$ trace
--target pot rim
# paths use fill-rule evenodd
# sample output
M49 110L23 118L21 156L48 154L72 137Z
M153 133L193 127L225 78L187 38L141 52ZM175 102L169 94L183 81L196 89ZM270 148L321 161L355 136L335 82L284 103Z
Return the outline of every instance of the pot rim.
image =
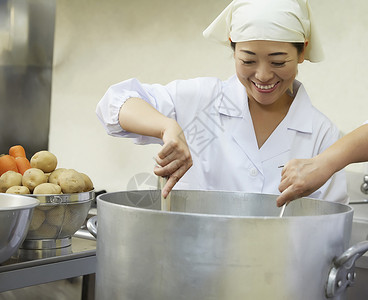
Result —
M117 208L120 207L133 211L141 211L145 213L162 215L183 216L196 216L212 218L237 219L245 219L268 220L275 220L279 219L280 221L284 220L299 219L305 220L309 218L313 219L324 218L331 218L345 214L353 214L354 208L348 205L340 203L305 197L299 198L293 201L297 201L301 199L308 200L316 202L325 203L329 203L325 205L331 205L343 207L346 211L328 213L324 214L314 215L296 216L292 216L284 215L283 217L279 217L279 214L272 216L248 216L224 214L204 213L187 212L173 211L165 211L144 207L138 207L127 205L114 203L102 198L109 195L122 193L155 192L160 192L160 190L129 190L125 191L121 191L105 193L97 196L97 207L99 202L104 202L114 206ZM173 190L173 192L206 192L228 194L233 194L242 193L245 195L263 195L267 197L278 196L274 194L235 192L228 191L212 190L208 191L204 190Z

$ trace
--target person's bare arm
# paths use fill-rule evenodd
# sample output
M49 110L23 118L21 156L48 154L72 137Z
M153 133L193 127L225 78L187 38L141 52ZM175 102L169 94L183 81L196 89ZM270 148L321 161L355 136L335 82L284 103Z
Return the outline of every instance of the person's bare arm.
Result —
M134 133L142 135L150 136L162 139L164 143L162 148L155 159L158 165L154 171L157 176L168 176L169 178L162 192L163 196L166 197L173 187L192 165L192 160L189 148L187 144L182 130L178 123L174 120L165 116L143 100L138 98L129 98L122 106L119 113L119 122L121 127L125 130Z
M281 194L277 199L277 205L281 206L285 203L301 197L308 196L319 188L336 172L350 164L359 162L368 161L368 123L354 130L337 141L326 150L315 157L310 159L294 159L287 163L283 169L281 181L279 188Z

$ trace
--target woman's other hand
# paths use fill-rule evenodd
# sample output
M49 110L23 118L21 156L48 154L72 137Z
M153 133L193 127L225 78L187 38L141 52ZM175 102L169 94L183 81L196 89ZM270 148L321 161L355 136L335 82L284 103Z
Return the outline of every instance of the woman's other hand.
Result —
M288 162L284 167L281 174L282 176L279 188L281 195L277 199L277 206L279 207L286 203L301 197L308 196L319 188L332 176L333 172L326 166L324 166L323 161L318 156L310 159L294 159Z

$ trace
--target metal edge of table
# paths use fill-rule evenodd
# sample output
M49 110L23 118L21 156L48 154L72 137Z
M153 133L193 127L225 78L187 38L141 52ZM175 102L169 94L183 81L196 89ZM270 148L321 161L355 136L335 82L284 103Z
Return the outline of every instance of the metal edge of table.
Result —
M24 261L8 264L0 265L0 292L41 284L64 279L92 274L96 272L96 264L97 260L96 255L96 248L92 249L88 249L83 247L74 253L38 259Z
M96 272L96 255L83 257L62 261L28 267L24 268L16 269L0 273L0 292L26 287L28 286L42 284L63 279L76 277L88 274L92 274Z
M20 269L43 265L60 262L66 261L68 260L80 258L88 256L95 256L96 254L96 250L87 250L89 251L85 251L76 253L71 253L63 255L43 258L26 261L17 262L12 264L10 264L0 265L0 274L3 272Z

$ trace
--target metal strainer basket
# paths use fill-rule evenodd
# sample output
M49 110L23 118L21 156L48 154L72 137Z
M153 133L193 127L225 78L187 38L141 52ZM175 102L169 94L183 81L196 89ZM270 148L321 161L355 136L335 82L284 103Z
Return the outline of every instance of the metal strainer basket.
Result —
M31 195L39 200L40 204L35 208L27 235L21 247L23 249L34 249L57 248L67 247L71 245L71 236L79 229L80 229L87 217L92 201L94 198L94 191L71 194L49 195Z

